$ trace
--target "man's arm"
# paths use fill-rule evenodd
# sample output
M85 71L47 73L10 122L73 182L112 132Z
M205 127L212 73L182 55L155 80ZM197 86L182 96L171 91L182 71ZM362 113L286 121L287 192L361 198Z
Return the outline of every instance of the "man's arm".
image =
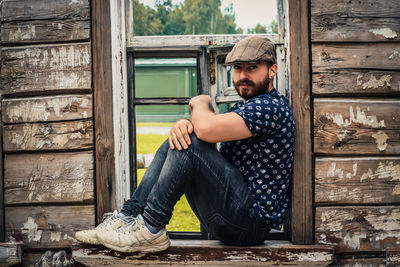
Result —
M189 104L192 114L192 123L194 131L199 139L208 142L213 143L236 140L244 139L252 136L252 134L245 123L242 117L233 112L230 112L218 115L214 113L211 103L211 98L206 95L199 95L190 100Z

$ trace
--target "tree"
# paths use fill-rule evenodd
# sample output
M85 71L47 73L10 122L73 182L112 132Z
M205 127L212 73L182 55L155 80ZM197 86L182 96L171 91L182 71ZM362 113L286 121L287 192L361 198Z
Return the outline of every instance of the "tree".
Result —
M143 5L137 0L133 0L134 28L135 35L170 35L193 34L224 34L243 33L242 29L237 27L235 20L235 15L231 7L224 10L224 15L221 11L221 0L187 0L182 4L173 6L171 0L157 0L155 9Z

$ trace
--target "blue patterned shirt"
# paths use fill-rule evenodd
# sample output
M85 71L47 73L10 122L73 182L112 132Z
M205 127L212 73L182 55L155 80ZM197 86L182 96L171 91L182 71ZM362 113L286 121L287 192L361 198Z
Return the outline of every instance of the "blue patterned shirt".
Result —
M286 98L273 89L269 93L259 95L249 100L245 103L241 101L235 104L228 112L234 112L242 117L253 136L249 138L235 141L223 142L220 147L220 153L232 164L237 167L246 180L249 189L255 200L253 208L260 221L264 224L268 224L271 228L280 230L288 206L289 196L289 186L291 182L294 155L295 133L295 125L291 109Z

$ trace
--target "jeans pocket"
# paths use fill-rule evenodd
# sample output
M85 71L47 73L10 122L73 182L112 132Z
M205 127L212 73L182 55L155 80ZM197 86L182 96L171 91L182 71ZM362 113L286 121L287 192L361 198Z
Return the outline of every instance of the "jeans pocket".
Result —
M219 214L215 214L208 222L208 228L209 232L219 240L226 244L231 245L241 245L242 236L249 230L237 225L230 222L224 218Z

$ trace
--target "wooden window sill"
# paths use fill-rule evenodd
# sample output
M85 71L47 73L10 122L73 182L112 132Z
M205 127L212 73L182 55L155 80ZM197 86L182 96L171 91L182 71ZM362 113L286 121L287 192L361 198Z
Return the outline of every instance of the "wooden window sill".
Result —
M148 265L167 266L192 265L219 266L223 265L232 266L248 265L255 266L260 265L264 266L269 265L276 265L288 263L294 266L326 266L334 261L334 250L332 246L312 245L293 245L287 241L265 241L263 245L247 247L227 246L218 241L202 240L171 240L171 247L167 250L162 252L145 254L141 253L120 253L106 248L102 246L97 246L78 244L72 245L72 255L75 261L90 266L115 266Z

